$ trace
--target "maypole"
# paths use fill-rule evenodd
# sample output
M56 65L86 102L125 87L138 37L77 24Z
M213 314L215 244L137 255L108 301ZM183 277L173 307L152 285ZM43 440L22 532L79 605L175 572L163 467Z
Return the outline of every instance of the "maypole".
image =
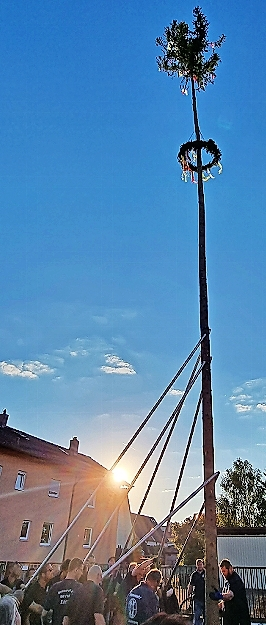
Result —
M193 30L184 22L173 21L169 27L165 28L164 36L156 39L156 44L162 48L163 55L157 58L159 70L164 71L169 75L181 77L181 91L184 95L188 95L188 89L191 84L195 141L189 141L181 146L178 156L182 169L182 178L186 183L188 178L197 183L198 199L199 287L200 315L200 327L201 335L204 339L201 345L201 358L205 365L202 371L202 400L204 481L208 479L214 472L213 420L212 411L211 364L208 310L208 292L207 287L205 206L203 182L213 178L211 168L217 165L220 174L222 168L220 163L221 155L220 151L213 140L203 141L200 130L197 108L196 91L204 90L209 83L213 83L216 76L215 72L220 59L216 51L225 40L224 34L215 42L208 41L208 35L209 23L198 6L193 11ZM217 584L218 573L217 550L216 514L215 505L215 490L213 482L208 482L205 487L205 542L206 564L206 616L205 620L207 624L218 625L219 617L216 605L209 600L209 593ZM202 149L212 155L212 160L204 165L202 158Z

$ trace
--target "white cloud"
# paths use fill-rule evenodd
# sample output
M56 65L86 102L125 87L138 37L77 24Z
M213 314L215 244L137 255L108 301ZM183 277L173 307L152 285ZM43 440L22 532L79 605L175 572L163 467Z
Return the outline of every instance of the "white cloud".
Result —
M233 389L233 393L236 394L238 394L242 392L243 390L243 388L241 387L235 387L237 388Z
M251 395L243 394L239 394L237 395L233 395L229 398L231 402L232 401L243 401L247 400L252 399L252 397Z
M169 395L172 395L179 396L183 395L184 391L177 389L172 389L169 391Z
M108 365L101 366L101 370L105 373L109 374L130 375L136 374L136 372L131 364L124 361L117 356L109 354L105 354L105 360Z
M39 361L31 361L27 363L23 363L24 368L28 370L37 375L40 375L48 373L52 373L55 371L46 364L42 363Z
M258 403L256 407L261 410L261 411L266 412L266 404L264 403Z
M69 356L74 357L85 357L89 356L92 350L94 349L92 341L86 338L77 338L70 344L63 348L55 350L55 354L59 354L61 358Z
M77 349L71 350L69 351L69 355L73 357L79 357L77 356L86 357L89 355L89 351L88 349L84 349L81 345L80 347L77 347Z
M110 414L108 413L103 413L96 416L97 421L98 420L102 420L104 421L110 419Z
M32 372L25 370L24 370L20 367L13 364L3 361L1 362L0 363L0 370L2 374L7 375L14 377L16 376L20 377L29 378L34 379L32 378L37 378L37 375L32 373Z
M20 362L15 364L13 363L9 363L5 361L0 361L0 372L4 375L8 375L12 377L21 377L31 379L35 379L40 377L41 375L54 373L54 369L50 368L49 366L38 361Z
M246 413L256 409L261 411L266 412L266 378L258 378L254 379L245 381L242 385L234 389L233 393L229 399L232 402L237 413Z
M251 405L237 404L239 403L235 404L236 411L239 413L251 411L252 407Z
M260 387L264 385L265 385L265 379L261 378L257 378L257 379L250 380L245 382L245 386L249 388Z

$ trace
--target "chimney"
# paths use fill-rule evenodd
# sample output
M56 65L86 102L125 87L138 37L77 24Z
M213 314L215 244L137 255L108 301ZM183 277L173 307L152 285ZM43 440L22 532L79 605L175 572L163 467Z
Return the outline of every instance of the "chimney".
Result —
M74 455L78 454L79 442L79 441L76 436L70 440L69 449L70 455Z
M5 408L1 414L0 412L0 427L5 427L7 424L8 419L9 415L8 416L7 412Z

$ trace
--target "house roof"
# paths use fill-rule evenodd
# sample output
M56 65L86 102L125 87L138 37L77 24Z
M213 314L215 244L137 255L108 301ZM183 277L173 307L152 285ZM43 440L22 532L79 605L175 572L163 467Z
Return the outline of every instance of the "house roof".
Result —
M150 516L131 513L132 523L134 522L134 530L136 535L139 539L146 535L149 531L157 525L157 521L152 517ZM161 544L162 539L164 531L164 528L158 528L151 537L147 538L149 543L157 544ZM169 543L169 534L166 539L166 544Z
M57 464L65 464L75 466L79 465L79 468L88 470L88 465L96 471L98 468L99 474L104 475L107 470L105 468L90 457L74 451L70 440L70 446L68 449L64 447L47 441L27 433L5 425L0 428L0 448L8 450L12 452L24 454L42 460ZM74 439L74 442L78 445L78 441Z

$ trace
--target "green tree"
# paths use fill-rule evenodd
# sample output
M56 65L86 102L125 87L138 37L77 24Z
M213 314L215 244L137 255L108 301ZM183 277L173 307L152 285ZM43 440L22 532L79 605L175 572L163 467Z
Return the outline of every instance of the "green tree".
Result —
M232 468L226 470L221 481L221 486L222 492L217 501L217 525L225 527L249 527L266 526L266 480L264 480L262 472L258 469L253 467L249 461L238 458L233 463Z
M201 516L198 520L195 528L188 542L180 564L183 565L194 565L197 558L205 559L205 546L204 523L204 516ZM171 537L179 553L184 545L186 539L196 515L188 517L182 522L173 522L171 525Z
M220 61L217 51L225 39L224 34L215 42L208 40L209 23L199 6L193 9L193 29L191 30L187 23L174 20L169 27L165 28L163 37L157 37L156 44L162 48L162 55L157 58L159 70L167 73L167 75L181 77L181 86L183 90L191 86L194 127L196 139L197 173L199 240L199 284L201 347L201 359L204 364L202 372L202 397L203 431L204 481L212 476L214 472L213 424L212 409L211 366L208 309L207 272L206 267L205 205L203 183L202 142L197 110L196 91L204 90L209 83L213 83L216 75L216 69ZM210 482L205 489L206 567L206 584L207 590L206 623L218 624L218 615L217 611L209 599L208 594L212 587L217 585L216 513L214 484Z

